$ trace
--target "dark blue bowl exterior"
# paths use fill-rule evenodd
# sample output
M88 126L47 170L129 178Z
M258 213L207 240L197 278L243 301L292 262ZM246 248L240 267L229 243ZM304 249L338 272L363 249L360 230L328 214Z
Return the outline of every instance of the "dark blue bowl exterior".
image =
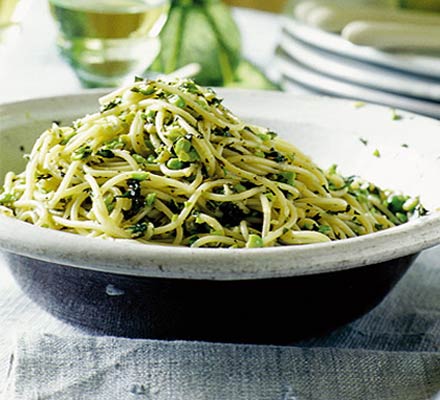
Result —
M178 339L229 342L286 344L328 332L363 315L379 303L408 269L416 256L409 256L378 264L333 272L303 276L255 280L218 281L135 277L99 272L44 262L26 257L8 253L9 266L16 280L26 294L43 308L59 318L90 333L137 338Z

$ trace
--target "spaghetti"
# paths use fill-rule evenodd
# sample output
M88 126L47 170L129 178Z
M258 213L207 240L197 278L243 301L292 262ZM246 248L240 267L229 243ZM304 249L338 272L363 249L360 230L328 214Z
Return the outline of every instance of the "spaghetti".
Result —
M344 178L333 167L325 173L298 149L267 129L245 123L230 112L211 89L200 87L190 80L139 80L100 99L101 111L79 119L70 126L61 127L55 124L41 135L33 147L25 171L17 175L12 172L7 173L0 200L0 209L2 213L39 226L95 237L133 239L143 243L169 244L197 247L258 247L315 243L363 235L406 222L408 218L425 212L417 199L384 191L372 184L355 177Z

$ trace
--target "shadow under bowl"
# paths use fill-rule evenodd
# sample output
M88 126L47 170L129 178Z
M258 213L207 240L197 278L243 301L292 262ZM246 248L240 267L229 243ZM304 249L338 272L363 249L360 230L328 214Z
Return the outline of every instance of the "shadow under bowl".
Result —
M139 277L90 270L51 263L11 253L5 253L12 273L21 288L31 299L56 317L89 333L133 338L172 339L246 343L287 344L326 333L361 316L376 306L402 277L417 255L411 255L372 265L338 271L301 276L227 281Z

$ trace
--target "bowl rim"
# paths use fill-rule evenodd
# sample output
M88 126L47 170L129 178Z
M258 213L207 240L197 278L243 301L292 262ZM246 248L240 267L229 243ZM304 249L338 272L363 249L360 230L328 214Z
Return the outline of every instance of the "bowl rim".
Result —
M273 247L253 249L237 249L193 248L139 243L131 240L117 239L102 240L39 227L0 214L0 250L48 262L97 271L134 276L190 279L227 280L258 279L305 275L338 271L379 263L414 254L440 243L440 212L435 211L427 215L410 221L402 225L359 237L324 243ZM40 102L92 96L96 97L108 93L108 88L81 91L71 95L51 96L3 104L0 105L1 109L20 107ZM303 98L323 99L323 96L300 96L279 92L271 92L270 96L293 96L296 100ZM325 97L325 101L354 104L352 100L332 99ZM402 112L415 118L431 120L432 119L407 112ZM220 94L237 92L233 90L219 89ZM239 90L243 93L253 94L252 90ZM89 261L94 259L93 266ZM374 106L382 109L387 107Z
M226 280L258 279L306 275L339 271L379 263L414 254L440 243L440 213L436 212L395 227L367 235L342 240L322 243L249 249L195 248L151 244L145 244L125 239L108 239L90 238L70 233L43 228L0 214L0 248L7 252L48 262L97 271L134 276L193 279ZM91 266L89 260L96 260Z

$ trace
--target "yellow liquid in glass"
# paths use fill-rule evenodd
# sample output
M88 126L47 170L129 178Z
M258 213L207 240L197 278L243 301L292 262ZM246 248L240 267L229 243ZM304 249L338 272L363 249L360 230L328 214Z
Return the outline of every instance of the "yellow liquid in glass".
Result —
M19 0L0 0L0 27L4 27L4 26L14 22L14 14L17 6L19 2Z
M167 1L159 0L49 0L51 12L58 25L59 30L58 43L63 55L67 58L82 81L89 86L112 86L120 84L125 77L141 73L149 66L158 52L160 47L158 35L166 19L169 6Z
M20 14L19 6L20 0L0 0L0 45L7 41L7 39L19 30Z

